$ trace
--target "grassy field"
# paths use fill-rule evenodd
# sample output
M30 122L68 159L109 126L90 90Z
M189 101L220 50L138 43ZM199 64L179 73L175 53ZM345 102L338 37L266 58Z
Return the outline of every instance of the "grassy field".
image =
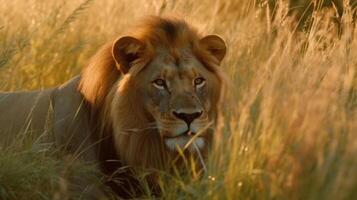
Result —
M231 81L225 107L225 118L221 131L217 132L216 143L207 161L208 172L201 178L188 175L184 177L174 176L162 183L163 198L168 199L346 199L357 199L357 40L357 31L353 17L355 10L346 4L341 19L336 19L337 12L333 9L318 5L306 12L314 18L298 23L298 19L294 19L292 9L303 10L307 7L296 8L290 7L283 1L275 5L253 0L231 0L207 1L186 0L182 1L106 0L39 1L33 0L0 0L0 89L5 91L39 89L55 86L78 74L98 48L106 42L118 36L139 19L148 15L180 15L204 32L220 34L228 43L228 54L224 62L223 67ZM93 170L77 161L69 166L52 151L40 145L34 145L30 142L0 149L0 199L66 199L69 188L67 181L76 176L93 176ZM308 1L300 5L309 5ZM80 193L76 198L82 198Z

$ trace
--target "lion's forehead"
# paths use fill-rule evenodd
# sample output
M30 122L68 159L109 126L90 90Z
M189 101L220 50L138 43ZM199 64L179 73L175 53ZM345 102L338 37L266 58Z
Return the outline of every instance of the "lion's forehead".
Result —
M164 78L168 80L173 79L193 79L203 73L207 73L207 71L198 59L193 55L189 55L177 57L168 52L162 52L156 56L151 63L149 67L153 78L159 77Z

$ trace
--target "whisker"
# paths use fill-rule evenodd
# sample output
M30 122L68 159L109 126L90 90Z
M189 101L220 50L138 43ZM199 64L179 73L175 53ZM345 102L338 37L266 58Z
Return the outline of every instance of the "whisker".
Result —
M159 123L170 124L179 124L179 122L178 121L168 120L158 120Z
M140 128L124 129L120 130L120 133L118 134L128 134L135 133L139 133L146 130L153 130L159 128L156 126L149 126L144 128Z

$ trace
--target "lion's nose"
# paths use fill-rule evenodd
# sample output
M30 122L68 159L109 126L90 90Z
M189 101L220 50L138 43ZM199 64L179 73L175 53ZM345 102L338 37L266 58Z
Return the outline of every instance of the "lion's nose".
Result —
M198 112L190 113L186 113L173 111L173 115L178 118L184 121L189 125L197 118L201 116L202 115L202 111Z

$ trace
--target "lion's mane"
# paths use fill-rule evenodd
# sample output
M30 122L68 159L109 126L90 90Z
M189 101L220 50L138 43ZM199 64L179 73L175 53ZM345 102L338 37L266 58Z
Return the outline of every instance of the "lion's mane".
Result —
M113 45L115 41L109 43L102 47L90 61L88 66L83 70L79 86L79 90L87 102L90 112L91 124L99 140L105 140L102 149L101 156L104 160L113 159L118 159L122 165L128 165L136 167L140 167L162 169L166 167L171 154L163 145L162 139L156 129L148 129L148 124L151 119L149 115L143 111L143 107L144 103L140 95L135 88L140 87L140 80L134 79L148 61L152 59L156 54L155 50L161 46L169 47L170 51L173 56L180 56L175 49L189 45L192 49L194 56L210 71L217 74L217 75L223 83L222 73L219 68L219 60L212 56L208 50L199 42L202 37L198 32L189 26L184 21L173 18L169 18L151 17L140 24L132 30L130 35L144 42L147 47L146 53L134 65L130 73L123 75L118 68L121 63L117 63L113 57ZM119 166L112 165L105 169L109 174ZM214 108L212 111L218 113L218 108ZM221 98L216 98L217 102ZM115 149L110 149L111 145ZM222 87L220 84L216 87Z

